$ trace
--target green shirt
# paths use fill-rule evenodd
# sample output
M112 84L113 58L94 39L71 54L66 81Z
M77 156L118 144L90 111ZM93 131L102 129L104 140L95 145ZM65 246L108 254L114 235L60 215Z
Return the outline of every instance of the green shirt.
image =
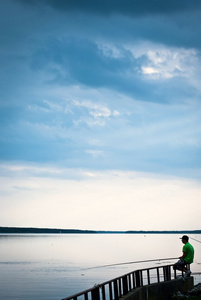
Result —
M187 242L183 247L183 251L186 255L184 259L187 263L192 263L194 258L194 250L193 246L189 243Z

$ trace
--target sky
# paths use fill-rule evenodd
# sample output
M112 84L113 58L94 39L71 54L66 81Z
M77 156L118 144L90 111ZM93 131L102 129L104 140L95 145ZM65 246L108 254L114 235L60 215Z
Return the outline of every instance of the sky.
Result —
M163 1L159 0L84 0L0 0L0 183L0 226L64 228L103 230L188 230L200 229L201 199L201 51L201 0L176 0Z

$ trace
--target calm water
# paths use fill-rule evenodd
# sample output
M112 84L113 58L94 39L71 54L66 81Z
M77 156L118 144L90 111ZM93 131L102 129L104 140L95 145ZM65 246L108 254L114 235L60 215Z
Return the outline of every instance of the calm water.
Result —
M93 269L84 269L87 268L108 264L137 261L142 260L177 257L181 255L182 244L179 239L180 235L174 234L165 234L167 235L153 234L146 235L138 234L102 234L82 235L65 234L63 235L0 235L0 299L31 300L39 299L44 300L60 300L60 299L89 288L97 284L124 274L137 269L172 263L176 262L176 260L149 262L151 263L140 263ZM195 249L195 261L191 267L192 272L201 272L201 243L190 240ZM200 275L194 275L195 283L201 282ZM189 235L191 237L201 241L201 235Z

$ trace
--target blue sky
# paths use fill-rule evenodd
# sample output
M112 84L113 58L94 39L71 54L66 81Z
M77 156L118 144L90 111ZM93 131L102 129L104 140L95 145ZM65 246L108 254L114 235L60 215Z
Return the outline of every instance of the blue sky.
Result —
M201 50L201 27L200 23L201 1L162 1L156 0L126 1L36 0L0 0L0 123L0 175L1 179L0 198L1 207L0 226L26 226L114 230L141 229L151 230L158 229L200 229L201 163L201 84Z

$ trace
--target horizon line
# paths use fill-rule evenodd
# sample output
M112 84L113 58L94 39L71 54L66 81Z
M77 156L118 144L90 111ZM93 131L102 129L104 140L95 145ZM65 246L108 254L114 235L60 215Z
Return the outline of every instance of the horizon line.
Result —
M19 233L21 230L21 233L28 233L28 232L32 233L36 232L37 233L46 233L50 232L55 233L129 233L179 233L201 233L201 230L199 229L192 230L188 229L184 230L135 230L131 229L127 230L102 230L86 229L66 228L68 229L60 228L49 228L43 227L45 228L37 227L25 227L5 226L0 226L0 233Z

